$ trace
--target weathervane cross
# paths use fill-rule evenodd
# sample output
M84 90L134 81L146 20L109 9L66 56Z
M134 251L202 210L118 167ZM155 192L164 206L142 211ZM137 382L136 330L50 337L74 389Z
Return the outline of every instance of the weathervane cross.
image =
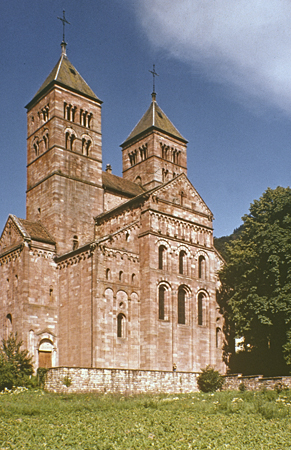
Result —
M155 76L159 76L160 75L156 73L155 68L155 64L153 64L153 70L149 70L150 74L151 72L153 76L153 93L155 93Z
M65 17L65 10L63 10L63 17L61 18L62 17L57 17L58 19L62 21L63 25L63 42L65 42L65 23L69 24L71 23L67 21Z

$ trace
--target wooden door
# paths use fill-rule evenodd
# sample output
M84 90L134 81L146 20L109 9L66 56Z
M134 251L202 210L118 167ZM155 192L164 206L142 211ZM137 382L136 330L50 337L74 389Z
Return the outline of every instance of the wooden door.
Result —
M48 368L52 367L52 352L40 351L39 352L39 367Z

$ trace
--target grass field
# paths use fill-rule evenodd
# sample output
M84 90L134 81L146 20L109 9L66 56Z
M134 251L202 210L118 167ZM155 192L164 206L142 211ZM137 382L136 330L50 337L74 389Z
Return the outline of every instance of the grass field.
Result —
M22 449L37 450L46 449L99 450L127 449L231 449L266 449L279 450L291 448L291 392L285 391L279 393L275 391L257 392L218 392L214 394L204 394L200 393L186 395L125 397L104 395L70 395L50 394L39 391L28 391L17 394L0 394L0 449Z

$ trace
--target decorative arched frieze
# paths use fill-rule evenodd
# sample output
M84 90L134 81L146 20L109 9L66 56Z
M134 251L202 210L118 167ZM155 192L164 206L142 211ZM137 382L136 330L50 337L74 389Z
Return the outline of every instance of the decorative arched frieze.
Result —
M13 261L16 261L17 258L19 258L22 251L24 247L23 243L22 245L19 246L19 248L13 251L8 253L1 256L0 257L0 266L7 264Z
M70 257L62 261L57 263L57 268L59 269L63 269L68 267L69 266L73 265L90 258L92 254L90 250L88 250L72 257Z
M131 252L124 251L119 249L114 249L103 246L103 253L105 257L110 258L114 257L114 258L118 257L122 260L126 259L135 263L138 262L139 262L139 255Z

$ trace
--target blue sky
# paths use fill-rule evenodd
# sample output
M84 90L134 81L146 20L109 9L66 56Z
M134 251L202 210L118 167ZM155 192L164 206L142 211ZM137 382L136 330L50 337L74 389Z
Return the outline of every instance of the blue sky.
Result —
M1 150L0 175L0 233L10 212L25 219L26 159L26 112L24 107L32 98L58 60L61 53L62 25L56 16L62 16L63 8L70 23L66 28L67 53L70 60L102 102L103 167L110 163L116 176L122 173L120 144L125 140L151 103L152 77L149 71L155 63L158 75L156 79L157 102L188 142L188 177L214 214L214 235L218 237L229 234L241 224L241 217L248 212L249 205L269 187L290 186L291 146L291 4L290 0L202 0L95 0L9 0L0 4L1 107L0 112Z

